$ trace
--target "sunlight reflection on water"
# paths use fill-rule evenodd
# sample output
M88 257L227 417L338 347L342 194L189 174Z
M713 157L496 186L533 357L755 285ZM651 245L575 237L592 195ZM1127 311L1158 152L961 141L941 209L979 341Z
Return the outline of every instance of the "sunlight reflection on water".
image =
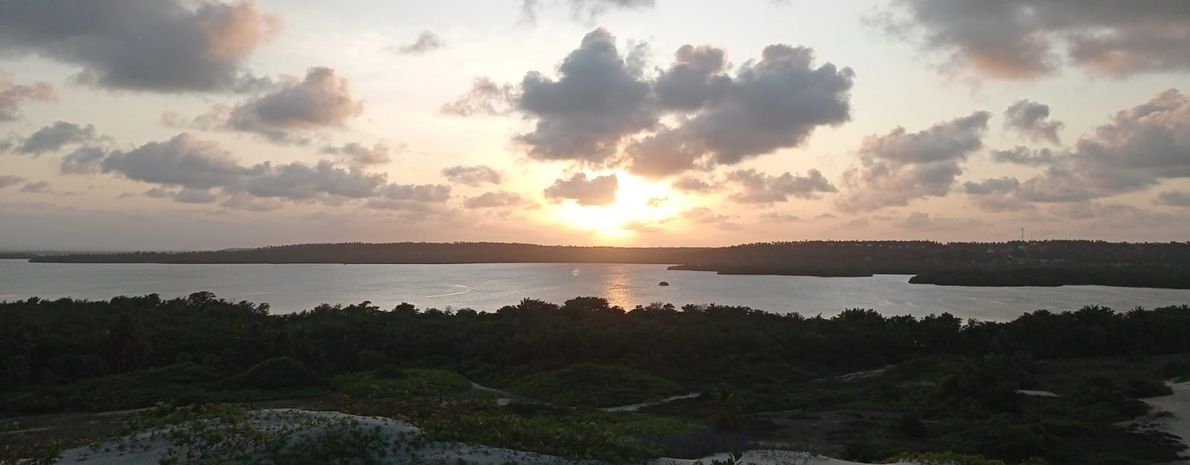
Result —
M638 303L634 297L632 282L629 275L630 273L625 265L611 265L603 279L602 294L612 305L620 306L626 309L631 309Z
M469 308L491 312L529 297L559 304L577 296L600 296L625 309L652 303L742 305L778 313L799 312L805 315L832 316L847 308L872 308L887 314L926 315L948 311L962 318L1005 320L1036 309L1071 310L1094 304L1121 309L1190 303L1190 290L1119 288L1092 286L1002 288L952 287L907 284L908 276L883 275L864 278L828 278L777 276L739 276L689 271L667 271L665 265L593 264L349 265L168 265L146 264L36 264L21 260L0 260L0 300L13 300L27 297L105 299L115 296L158 293L165 297L185 296L196 291L211 291L226 299L270 303L272 313L287 313L312 308L321 303L350 304L367 300L387 310L404 301L422 308ZM661 280L672 285L658 286Z

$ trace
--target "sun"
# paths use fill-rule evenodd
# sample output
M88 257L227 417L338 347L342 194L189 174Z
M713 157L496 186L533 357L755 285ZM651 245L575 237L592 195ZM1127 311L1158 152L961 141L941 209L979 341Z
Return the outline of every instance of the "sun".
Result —
M672 191L668 183L647 180L621 171L615 171L618 183L615 200L612 204L601 206L581 206L572 202L567 202L557 206L556 216L565 223L579 229L594 231L605 238L614 239L624 238L634 235L643 229L656 228L662 223L675 216L683 200Z

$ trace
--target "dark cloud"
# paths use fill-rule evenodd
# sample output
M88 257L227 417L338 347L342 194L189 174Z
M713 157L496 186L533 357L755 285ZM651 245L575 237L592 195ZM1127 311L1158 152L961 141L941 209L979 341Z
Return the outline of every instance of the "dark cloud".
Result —
M100 165L103 171L118 173L129 179L150 183L203 189L238 185L243 178L258 174L263 170L240 166L229 153L213 142L203 141L187 133L182 133L164 142L151 142L127 152L114 152L107 156Z
M14 147L15 153L37 156L47 152L56 152L67 145L84 144L96 141L100 138L92 125L83 126L63 121L59 121L35 131Z
M869 136L865 138L859 151L863 155L882 160L905 164L918 164L961 159L982 147L982 138L987 128L990 112L977 112L968 116L941 123L919 132L909 133L902 127L898 127L888 134L879 136Z
M432 32L428 31L423 31L414 42L396 48L397 52L403 54L411 54L420 55L440 49L446 46L445 42L438 36Z
M321 129L343 127L348 120L357 116L363 111L363 102L353 99L347 80L336 75L334 70L326 67L315 67L309 69L303 79L290 78L268 94L239 105L231 110L226 122L226 127L234 130L258 133L276 142L304 142L301 132Z
M480 165L476 166L455 166L444 168L441 172L450 182L475 187L485 183L500 184L503 180L502 174L494 169L487 166Z
M1157 203L1162 205L1182 207L1190 207L1190 191L1164 191L1159 194L1156 200Z
M24 182L24 178L19 176L11 175L0 175L0 189L3 189Z
M990 178L979 181L968 181L963 184L963 190L967 195L982 210L995 212L1031 210L1032 206L1018 195L1021 183L1015 178L1007 177Z
M179 191L171 194L171 198L176 202L182 203L201 204L215 203L217 197L208 190L202 189L183 188Z
M982 138L986 131L990 113L976 112L968 116L937 124L925 130L911 133L900 127L885 135L866 137L859 150L862 164L845 172L843 180L849 191L837 204L846 211L870 211L891 206L903 206L916 199L934 196L946 196L962 171L961 164L968 156L982 148Z
M1046 105L1026 100L1020 100L1011 105L1005 112L1004 128L1015 132L1036 142L1047 142L1057 144L1061 141L1058 133L1064 126L1063 122L1056 121L1047 121L1050 114L1050 108Z
M624 165L633 173L649 177L666 177L697 168L707 169L802 145L817 127L841 124L850 120L850 91L855 74L848 68L838 69L832 64L815 65L812 49L782 45L766 46L759 60L748 61L728 74L725 51L716 47L684 45L676 51L673 64L651 79L643 75L645 46L639 45L622 54L609 31L598 29L586 34L580 47L569 54L559 68L557 80L535 71L526 75L519 86L502 86L481 77L467 94L443 107L445 113L465 116L481 113L504 114L506 108L535 122L534 130L514 137L533 159L572 161L600 166Z
M486 77L481 77L474 80L471 90L454 101L444 104L439 111L445 114L466 117L482 114L493 115L504 115L512 111L513 102L519 98L514 87L507 84L498 84Z
M737 184L742 189L729 198L740 203L750 203L769 204L786 201L791 197L806 199L816 198L818 194L837 192L836 187L827 180L818 169L811 169L804 175L795 176L787 172L779 176L769 176L752 169L735 171L727 174L727 179Z
M657 78L655 88L659 104L663 107L679 110L693 111L714 100L721 98L733 80L729 77L723 74L725 69L725 51L716 47L684 45L675 52L674 64Z
M257 197L270 197L297 200L309 199L322 196L362 199L375 196L378 192L395 186L387 185L383 175L366 173L355 169L345 169L327 161L321 161L312 166L300 163L293 163L274 165L267 163L256 165L251 168L252 173L241 179L238 185L228 186L230 191L243 191Z
M63 157L60 166L60 171L65 174L91 174L100 171L100 165L108 153L106 150L96 147L82 147Z
M497 192L488 192L475 197L467 198L463 203L464 207L471 209L494 208L509 207L519 205L526 201L521 195L511 192L499 191Z
M270 38L279 27L278 19L257 10L253 2L245 1L232 4L216 2L195 2L184 0L98 0L81 2L68 0L0 1L0 51L33 54L80 66L79 80L106 88L171 92L227 90L251 84L253 80L240 66L256 47Z
M362 167L385 164L390 162L389 149L385 144L376 143L371 148L355 142L351 142L340 146L329 146L323 147L319 152L323 154L340 156L349 164L355 167Z
M0 122L16 120L22 116L21 107L27 102L39 101L44 102L56 100L56 93L53 87L47 83L40 82L29 85L13 83L5 71L0 70ZM4 7L0 4L0 12ZM4 20L0 18L0 26ZM3 32L0 32L0 37L3 37Z
M24 184L20 190L20 192L25 193L36 193L34 194L49 193L49 186L48 182L42 181L37 182L32 182Z
M991 178L976 182L968 181L963 184L965 192L972 195L978 195L1001 194L1015 191L1019 187L1020 183L1017 179L1009 177L1003 177L999 178Z
M967 67L987 76L1009 79L1029 79L1053 73L1066 62L1094 73L1118 76L1155 71L1180 71L1190 69L1190 20L1190 6L1183 0L1088 1L1080 0L899 0L896 4L908 13L910 24L900 26L901 31L922 31L924 46L950 55L953 66Z
M1029 200L1043 202L1065 202L1086 200L1136 191L1154 186L1163 180L1190 177L1190 97L1172 89L1157 95L1146 103L1118 112L1109 123L1099 126L1094 132L1081 138L1073 149L1058 156L1042 175L1027 180L1022 186L1022 196Z
M556 81L537 72L530 73L522 79L520 96L515 109L536 120L534 131L516 136L515 140L526 147L530 157L541 160L572 160L603 164L613 156L623 138L655 126L659 120L652 101L650 84L642 78L640 69L634 69L618 50L613 36L605 29L596 29L583 38L580 48L572 52L559 67L559 77Z
M748 158L803 144L818 126L838 125L850 120L849 92L855 75L849 68L838 69L830 62L814 68L814 55L810 48L773 45L765 48L759 61L744 63L733 77L715 72L719 55L708 47L679 49L675 65L661 75L657 83L658 95L667 96L662 102L671 111L695 111L678 126L661 130L634 143L628 149L629 169L638 174L655 177L677 174L697 166L732 165Z
M556 180L554 184L545 190L544 194L546 198L562 200L568 199L573 200L579 205L585 206L596 205L607 205L613 203L616 199L616 192L618 188L618 180L615 174L588 178L585 173L577 173L569 178Z
M390 184L381 189L381 195L385 198L391 200L436 203L444 202L450 198L451 190L450 186L442 185L406 185Z
M184 132L165 142L152 142L132 150L111 152L97 165L105 172L119 174L128 179L198 192L216 189L230 202L237 196L298 201L313 200L336 204L346 200L356 199L387 206L411 203L441 203L450 198L450 187L442 185L402 185L388 183L385 175L368 173L357 169L348 169L326 160L311 165L297 162L283 164L263 163L248 166L242 165L225 150L214 143L200 140ZM188 195L192 198L199 198L197 193ZM249 203L241 198L240 205Z
M1047 166L1053 164L1056 159L1055 153L1049 149L1044 148L1040 149L1035 149L1020 146L1007 150L995 150L991 152L994 160L1001 163L1006 163L1030 166Z

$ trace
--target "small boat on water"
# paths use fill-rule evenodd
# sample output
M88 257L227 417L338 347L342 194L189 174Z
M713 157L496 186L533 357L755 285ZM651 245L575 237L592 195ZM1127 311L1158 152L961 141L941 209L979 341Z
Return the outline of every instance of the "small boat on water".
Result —
M663 287L670 286L670 284L666 281L660 281L658 285Z

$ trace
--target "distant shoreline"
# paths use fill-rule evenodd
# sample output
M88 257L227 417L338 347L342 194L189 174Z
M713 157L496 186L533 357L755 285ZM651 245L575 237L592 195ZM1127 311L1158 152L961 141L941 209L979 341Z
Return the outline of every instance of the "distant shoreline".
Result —
M211 251L54 254L29 256L30 263L265 264L408 264L589 263L666 265L669 270L705 271L736 275L776 275L826 277L868 277L879 274L912 276L908 283L948 286L981 286L998 287L1088 285L1140 288L1190 289L1190 243L1114 243L1094 241L1039 241L992 243L940 243L924 241L809 241L747 244L728 247L588 247L501 243L365 243L309 244Z

